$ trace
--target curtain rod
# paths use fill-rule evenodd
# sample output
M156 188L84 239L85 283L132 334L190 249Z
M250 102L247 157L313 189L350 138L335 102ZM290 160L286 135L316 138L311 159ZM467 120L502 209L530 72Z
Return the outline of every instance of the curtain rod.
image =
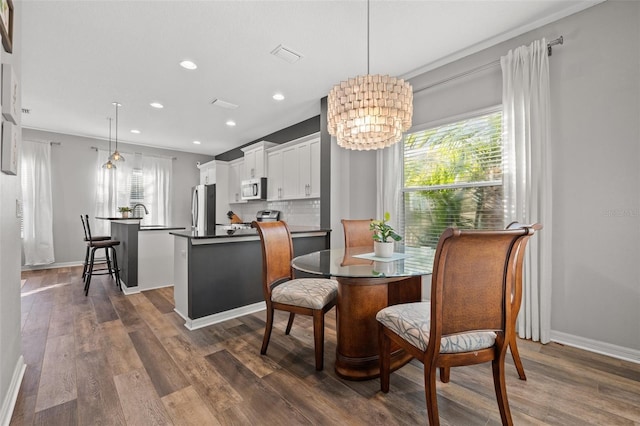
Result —
M150 154L145 154L137 152L131 153L129 151L129 154L137 154L151 157L162 158L169 158L173 160L177 160L178 158L174 156L173 157L167 156L158 155ZM99 150L99 148L94 146L90 146L90 149L97 151Z
M500 64L500 59L498 59L493 61L476 67L444 79L437 82L418 89L414 90L414 94L418 93L449 82L488 69ZM548 42L547 45L547 50L548 56L552 56L552 50L553 46L559 45L563 45L563 35L557 38Z

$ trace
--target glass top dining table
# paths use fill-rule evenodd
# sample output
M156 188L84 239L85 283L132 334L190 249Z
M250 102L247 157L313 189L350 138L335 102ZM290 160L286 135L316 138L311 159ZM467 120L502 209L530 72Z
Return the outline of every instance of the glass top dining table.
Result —
M371 247L343 248L318 251L294 258L291 265L294 269L310 274L334 278L338 284L338 292L336 306L336 350L335 371L339 377L350 380L365 380L379 377L377 312L389 305L422 301L422 277L432 273L434 249L407 247L397 244L392 258L378 258L373 255ZM391 363L392 371L409 362L411 355L398 348L392 352Z
M428 247L409 247L396 244L396 250L391 258L381 258L375 256L370 247L341 248L324 250L311 253L294 258L292 262L292 267L297 270L312 274L325 276L351 278L384 278L418 276L431 274L435 250Z

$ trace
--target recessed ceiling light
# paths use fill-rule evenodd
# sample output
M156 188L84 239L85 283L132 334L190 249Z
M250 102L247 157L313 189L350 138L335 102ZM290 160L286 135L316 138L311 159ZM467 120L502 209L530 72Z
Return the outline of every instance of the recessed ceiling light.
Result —
M189 70L193 70L197 69L197 65L193 62L188 60L185 60L179 63L184 68Z
M200 145L201 143L200 141L196 140L195 141L194 139L193 144Z
M164 107L161 103L157 102L153 102L149 104L151 105L149 106L151 106L158 109L162 109Z
M236 122L232 120L228 120L226 123L227 126L231 127L236 126Z
M273 95L273 99L279 101L286 99L282 93L276 93Z
M133 129L129 132L136 134L140 134L141 132L142 131L135 129Z

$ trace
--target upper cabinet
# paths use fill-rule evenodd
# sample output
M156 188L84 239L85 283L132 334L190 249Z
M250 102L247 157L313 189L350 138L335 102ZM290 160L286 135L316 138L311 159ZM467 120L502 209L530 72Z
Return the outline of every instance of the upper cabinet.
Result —
M278 145L274 143L265 141L262 141L240 149L244 152L243 173L241 179L242 180L266 177L267 164L266 149Z
M200 184L205 185L216 184L216 162L218 161L214 160L198 165L200 172Z
M234 203L243 202L241 198L241 182L244 171L244 158L240 158L229 162L229 202Z
M278 200L287 200L320 197L320 137L315 134L312 138L306 137L299 141L293 141L269 150L267 156L268 177L267 186L267 200L273 201Z

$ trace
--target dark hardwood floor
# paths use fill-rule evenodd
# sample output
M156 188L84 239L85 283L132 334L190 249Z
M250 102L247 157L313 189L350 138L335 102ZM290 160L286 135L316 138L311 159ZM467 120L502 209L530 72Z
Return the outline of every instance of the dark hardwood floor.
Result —
M297 317L290 336L284 336L287 314L276 313L276 321L267 356L259 355L265 316L264 311L190 332L173 309L172 287L124 296L107 276L94 277L88 297L83 296L80 267L24 272L22 294L22 332L23 352L27 367L10 425L145 425L158 424L193 425L292 425L297 424L332 425L410 425L427 423L421 364L414 361L391 375L391 392L382 395L378 380L354 382L339 379L333 371L335 356L335 312L327 313L325 371L315 372L311 318ZM630 363L556 344L543 345L521 340L519 346L528 380L520 381L508 357L507 388L515 425L635 425L640 424L640 365ZM438 383L438 400L442 425L497 425L500 421L489 364L452 369L450 384Z

